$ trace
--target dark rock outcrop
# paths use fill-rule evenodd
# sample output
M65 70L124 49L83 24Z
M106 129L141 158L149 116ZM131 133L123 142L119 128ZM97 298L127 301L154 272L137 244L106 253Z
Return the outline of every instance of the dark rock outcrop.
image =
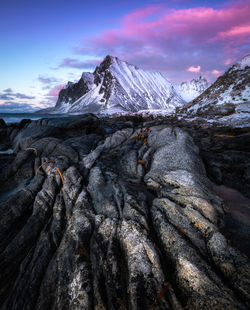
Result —
M250 114L249 116L250 106L250 55L247 55L232 66L222 75L208 88L199 96L183 107L178 108L177 112L186 116L187 117L202 117L206 119L221 119L235 125L236 122L244 124L243 122L249 125Z
M92 74L88 72L84 72L81 77L79 81L75 83L69 82L68 83L64 88L60 90L57 101L56 106L57 107L61 106L63 104L67 103L71 104L81 97L89 91L93 82L93 78Z
M0 119L0 128L6 128L7 126L5 122L1 117Z
M198 130L192 131L191 135L193 135L194 139L200 150L200 154L205 164L208 176L214 183L221 184L234 188L250 199L250 128L201 128Z
M29 123L10 140L16 154L8 168L1 172L0 207L0 309L6 309L174 309L248 309L250 305L250 267L248 258L230 245L220 231L226 209L221 199L215 195L196 146L191 136L183 129L155 121L144 122L135 118L115 120L100 120L91 114L82 116L60 119L46 119Z

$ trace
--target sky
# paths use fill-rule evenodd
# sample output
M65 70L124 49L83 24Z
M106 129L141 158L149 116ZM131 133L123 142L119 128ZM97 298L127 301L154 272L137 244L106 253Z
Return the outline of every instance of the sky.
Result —
M158 1L154 0L120 0L92 1L76 0L67 1L61 0L7 0L0 2L0 36L1 40L0 57L0 112L30 112L42 108L54 106L60 89L69 81L78 81L83 71L93 71L106 55L116 56L143 69L162 72L165 77L172 82L178 83L196 78L202 75L212 82L235 62L250 52L250 0L231 1L181 0Z

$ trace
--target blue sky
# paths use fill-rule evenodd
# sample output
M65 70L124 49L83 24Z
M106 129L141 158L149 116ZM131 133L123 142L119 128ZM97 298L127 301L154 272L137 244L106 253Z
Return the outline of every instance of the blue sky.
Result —
M213 80L226 69L229 65L249 52L250 24L249 20L250 12L250 1L195 1L183 0L161 1L146 0L142 1L83 1L77 0L69 1L55 0L31 1L10 0L0 2L0 33L1 37L0 62L0 110L19 111L26 111L54 105L60 88L69 80L78 80L82 71L92 71L97 64L103 59L106 54L111 54L145 69L161 71L170 80L178 82L196 77L201 74Z

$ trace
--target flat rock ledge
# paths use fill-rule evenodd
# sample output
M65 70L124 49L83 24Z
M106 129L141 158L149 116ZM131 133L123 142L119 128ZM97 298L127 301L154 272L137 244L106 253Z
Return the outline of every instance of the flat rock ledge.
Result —
M58 119L46 119L24 123L22 128L8 128L8 138L14 150L14 159L1 171L0 214L0 308L4 310L89 309L175 309L214 309L250 309L250 264L246 256L231 246L220 231L226 209L221 199L214 194L197 147L189 134L181 128L150 122L135 123L128 121L117 123L105 122L92 115Z

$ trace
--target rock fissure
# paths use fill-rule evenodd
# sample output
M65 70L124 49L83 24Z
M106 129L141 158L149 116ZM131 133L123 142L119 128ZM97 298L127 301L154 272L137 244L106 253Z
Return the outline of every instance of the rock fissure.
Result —
M0 306L2 310L17 309L97 309L175 309L248 309L250 301L250 267L248 257L230 245L219 229L225 212L222 200L214 193L194 140L201 148L202 141L197 138L198 133L193 132L194 139L183 128L165 124L163 120L150 121L150 128L144 120L119 120L119 126L111 119L98 119L90 114L77 117L30 122L23 128L18 129L13 145L16 153L7 170L2 173L8 185L1 183L0 216L0 266L3 271L0 276ZM45 161L54 161L40 167L36 177L36 169ZM37 124L42 131L32 131ZM38 151L38 158L33 148Z

